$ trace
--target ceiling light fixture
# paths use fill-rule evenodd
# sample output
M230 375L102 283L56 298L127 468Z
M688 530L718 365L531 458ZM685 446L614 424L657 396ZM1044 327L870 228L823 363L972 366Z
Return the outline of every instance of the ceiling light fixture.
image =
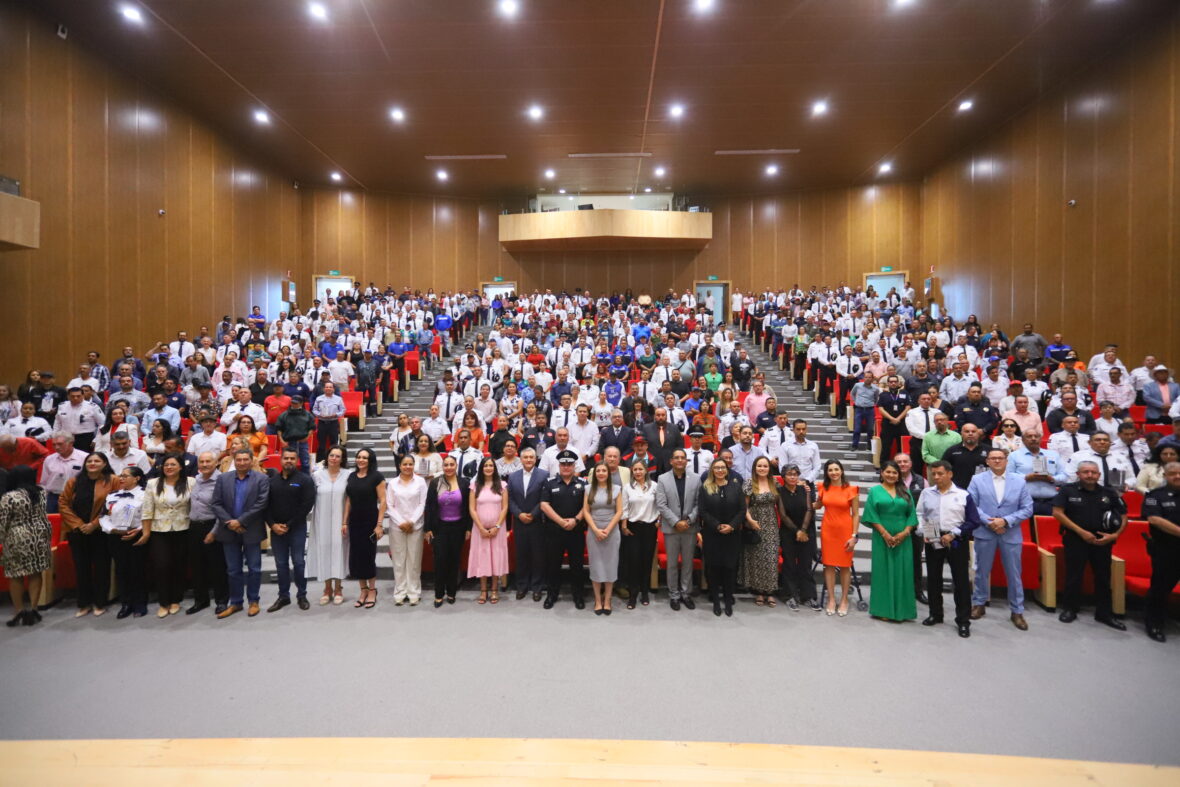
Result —
M515 0L501 0L498 4L498 8L501 15L510 18L515 16L519 9L519 3Z
M617 153L573 153L567 154L567 158L636 158L651 157L653 154L649 152L621 152Z
M628 196L630 200L634 200L636 195L632 194Z
M566 198L570 201L573 201L574 199L574 197L573 196L569 196Z
M654 175L660 178L665 177L666 171L664 167L661 166L654 169Z
M527 109L527 114L530 119L534 121L538 121L542 119L544 115L544 111L542 107L534 104Z
M768 176L776 176L779 172L779 167L774 164L770 164L765 167L765 174Z
M562 188L560 189L559 190L559 194L565 194L566 192L567 191L563 188Z
M317 21L322 22L327 22L329 18L327 7L323 3L317 2L310 2L307 7L307 11L310 16Z
M258 109L253 112L253 117L256 122L261 125L269 125L271 121L268 113L264 110Z
M679 103L674 103L669 108L669 115L673 118L679 119L684 116L685 109L683 105Z
M895 7L905 7L913 5L916 3L916 0L894 0Z
M966 99L961 101L958 105L957 112L963 112L970 111L973 107L973 101L969 99Z
M404 110L399 107L394 107L389 110L390 117L394 122L401 123L405 121L406 116Z
M143 24L144 20L143 14L139 8L133 5L125 4L120 6L119 11L125 20L138 24Z
M827 114L829 110L829 106L827 100L817 100L812 104L811 111L812 117L819 117Z
M438 161L461 160L499 160L509 158L504 154L472 154L468 155L424 155L425 160Z
M750 149L748 150L717 150L713 153L718 156L725 155L772 155L797 154L801 152L800 149Z
M447 181L449 176L446 170L440 169L436 171L436 178L440 181Z
M883 175L891 173L893 169L892 163L887 161L880 164L878 168L878 174Z
M334 171L330 173L330 178L335 182L340 182L344 179L340 172Z
M649 187L645 187L644 190L645 193L649 193L653 190Z
M694 0L694 7L698 13L707 13L712 11L715 6L715 0Z
M554 179L556 174L554 170L550 168L545 170L544 174L545 178L550 179Z

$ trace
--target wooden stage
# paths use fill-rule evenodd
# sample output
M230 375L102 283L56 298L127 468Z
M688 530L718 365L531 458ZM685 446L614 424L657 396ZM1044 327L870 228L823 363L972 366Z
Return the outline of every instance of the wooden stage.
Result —
M997 787L1073 785L1084 784L1094 787L1171 787L1180 783L1180 768L969 754L809 746L637 741L524 739L269 738L264 739L0 741L0 785L119 785L247 785L338 784L417 785L442 784L527 786L572 783L583 785L790 784L803 785L993 785Z

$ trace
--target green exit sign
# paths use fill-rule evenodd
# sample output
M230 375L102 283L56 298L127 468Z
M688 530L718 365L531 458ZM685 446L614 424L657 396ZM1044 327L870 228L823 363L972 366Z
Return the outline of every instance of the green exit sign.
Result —
M502 282L504 281L504 277L500 276L495 276L494 278L494 282Z
M890 272L894 269L893 268L892 266L882 266L880 269L881 272Z
M717 281L718 279L719 278L715 275L710 275L706 277L708 281Z
M338 270L330 270L328 275L334 276L338 276L340 275L340 271Z

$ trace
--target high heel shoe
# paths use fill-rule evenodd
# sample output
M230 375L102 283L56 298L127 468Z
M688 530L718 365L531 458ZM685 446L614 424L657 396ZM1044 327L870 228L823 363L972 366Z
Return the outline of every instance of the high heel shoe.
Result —
M21 610L16 613L5 625L11 628L20 626L25 624L25 619L26 615L25 611Z
M372 595L370 599L365 603L364 608L368 609L372 609L376 605L377 601L378 590L374 587L369 589Z
M482 605L487 603L487 591L481 591L477 599L477 603Z
M836 614L835 606L827 606L825 605L824 609L826 616L832 616Z
M847 616L849 611L848 607L844 604L841 604L841 609L837 613L838 616L843 617Z

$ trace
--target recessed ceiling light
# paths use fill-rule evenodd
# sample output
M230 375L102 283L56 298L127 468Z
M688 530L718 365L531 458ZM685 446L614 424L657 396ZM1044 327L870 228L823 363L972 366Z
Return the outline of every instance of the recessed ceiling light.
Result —
M124 4L120 6L119 10L124 19L133 23L142 24L144 20L143 14L139 8L133 5L128 4Z
M904 7L916 4L916 0L894 0L894 5L897 7Z
M553 169L546 169L544 173L545 178L550 179L554 179L556 174Z
M326 22L329 17L327 8L323 3L317 2L310 2L307 7L307 11L310 16L317 21Z
M572 196L570 196L566 198L569 200L572 201L574 200L574 197Z
M498 7L500 14L506 17L514 17L517 13L519 9L519 3L515 0L500 0Z
M390 118L395 122L401 123L405 121L406 116L404 110L399 107L393 107L390 111Z
M537 121L543 118L544 114L543 108L534 104L527 109L527 114L530 119Z
M973 107L973 101L969 99L965 99L960 102L958 106L958 112L965 112L971 110Z
M879 165L878 169L878 173L883 175L891 173L893 169L892 162L884 162Z
M765 169L765 174L769 176L776 176L779 172L779 167L774 164L768 164Z
M661 178L665 176L666 172L665 167L657 167L654 171L654 175Z
M628 196L630 200L634 200L636 195L632 194Z
M254 120L259 124L264 125L269 125L271 121L268 113L264 110L259 109L254 111L253 116Z
M669 108L669 115L674 118L679 118L683 117L685 110L684 106L678 103L674 103Z
M449 176L446 170L440 169L436 171L436 178L440 181L447 181Z
M566 193L566 189L562 188L560 189L559 190L559 194L564 194Z
M715 0L694 0L694 6L697 12L704 13L712 11L715 6Z
M336 171L330 172L330 178L335 182L341 182L343 179L342 174Z
M817 100L812 104L811 111L812 117L819 117L827 114L829 110L829 106L827 100Z
M649 193L653 190L649 187L645 187L644 190L645 193Z

